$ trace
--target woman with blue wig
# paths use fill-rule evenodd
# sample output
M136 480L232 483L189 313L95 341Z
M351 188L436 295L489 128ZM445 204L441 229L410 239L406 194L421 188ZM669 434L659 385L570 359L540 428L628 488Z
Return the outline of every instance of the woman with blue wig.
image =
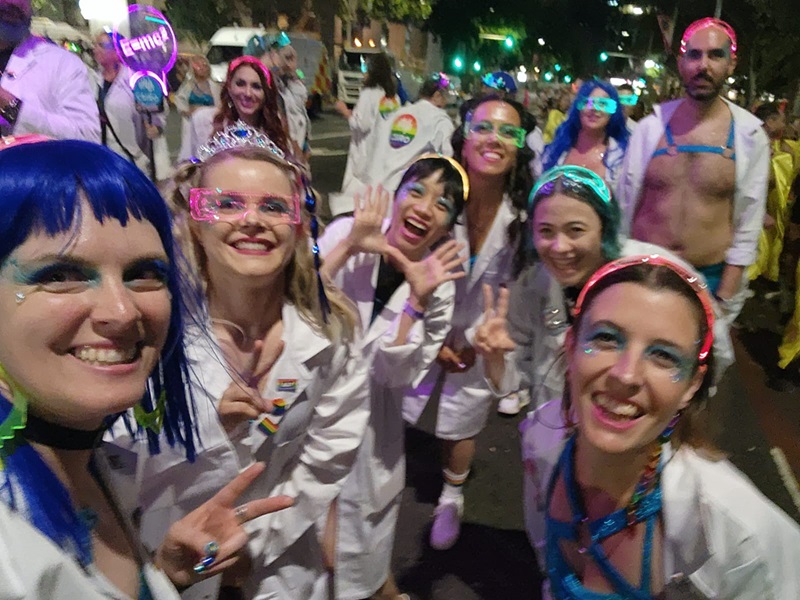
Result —
M185 386L187 366L182 338L184 310L168 210L153 184L131 163L101 146L81 141L44 141L36 139L5 139L0 162L0 422L0 597L22 599L178 598L177 589L201 579L197 573L216 574L237 561L246 539L234 502L263 469L263 464L246 472L199 509L170 527L163 544L151 554L143 548L133 524L133 509L120 501L131 496L115 485L115 471L126 466L109 453L102 439L115 417L132 409L153 453L164 444L181 448L192 461L198 444L193 432L192 403ZM292 503L286 498L247 503L248 515L264 514Z
M546 148L541 158L534 166L534 176L538 177L543 172L560 165L574 165L590 169L596 173L606 181L611 189L615 188L629 138L624 111L616 89L605 81L594 79L586 82L582 85L568 113L565 121L560 125L552 142Z
M538 261L524 272L510 290L507 332L493 332L493 340L488 342L489 326L478 331L478 351L483 354L489 379L501 391L521 389L519 394L533 400L536 407L520 425L523 459L526 467L524 504L527 530L532 543L543 543L544 521L540 503L546 482L541 481L532 462L535 455L539 464L554 452L551 460L556 461L561 445L563 431L559 400L562 396L566 369L562 351L566 332L572 322L574 306L583 287L596 271L608 263L622 257L657 254L682 266L687 272L696 273L690 266L657 245L619 237L620 210L616 200L603 179L587 168L564 165L545 172L532 190L530 198L534 247ZM714 334L714 350L717 376L733 361L733 353L727 328L718 321ZM499 345L508 331L516 346L514 351L505 355L488 347ZM534 440L532 424L543 419L551 427L537 428ZM537 546L537 557L543 562L542 548ZM552 440L545 434L552 430Z

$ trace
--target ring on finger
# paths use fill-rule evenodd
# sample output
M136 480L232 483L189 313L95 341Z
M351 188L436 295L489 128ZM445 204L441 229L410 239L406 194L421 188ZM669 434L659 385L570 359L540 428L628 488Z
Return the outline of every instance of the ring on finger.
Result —
M243 504L235 508L235 515L237 520L240 524L244 524L248 520L247 516L248 512L247 504Z

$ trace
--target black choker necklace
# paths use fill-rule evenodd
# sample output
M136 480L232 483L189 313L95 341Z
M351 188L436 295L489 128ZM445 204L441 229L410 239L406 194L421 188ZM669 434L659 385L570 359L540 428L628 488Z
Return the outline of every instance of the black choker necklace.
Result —
M26 426L22 433L23 437L27 440L60 450L87 450L94 449L101 440L106 428L105 426L95 430L89 431L76 429L46 421L28 412Z

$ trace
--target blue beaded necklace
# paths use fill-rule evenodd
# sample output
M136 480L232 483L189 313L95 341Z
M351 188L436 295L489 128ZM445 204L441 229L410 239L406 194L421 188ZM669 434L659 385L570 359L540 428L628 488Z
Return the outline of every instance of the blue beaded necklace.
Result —
M663 466L660 454L654 473L645 473L636 488L636 501L632 505L590 522L587 516L580 490L574 477L575 438L574 434L567 442L549 483L548 492L548 510L546 514L546 549L549 578L554 596L560 600L653 600L650 591L652 546L656 523L662 507L660 476ZM609 561L601 544L603 540L638 522L646 522L641 571L641 586L637 588L630 584ZM563 539L579 543L578 528L583 524L588 525L591 540L587 548L579 548L579 553L590 555L615 592L610 594L594 592L584 587L561 552L559 541ZM560 474L563 479L572 516L571 522L564 522L553 519L548 512L555 484Z

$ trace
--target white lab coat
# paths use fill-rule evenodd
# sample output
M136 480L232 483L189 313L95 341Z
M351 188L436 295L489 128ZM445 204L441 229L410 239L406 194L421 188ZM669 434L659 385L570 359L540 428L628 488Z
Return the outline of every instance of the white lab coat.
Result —
M92 565L86 570L21 515L8 507L4 502L0 501L0 583L0 600L124 600L132 600L117 588ZM164 574L151 564L144 564L143 573L153 597L158 600L179 600L180 596ZM103 453L103 447L97 451Z
M733 200L733 241L724 258L727 264L747 267L756 261L758 239L763 226L770 168L770 145L760 120L749 112L724 99L730 110L734 121L735 175L735 188ZM664 137L665 129L682 100L681 99L654 106L654 113L639 122L629 141L622 171L616 191L622 212L622 233L629 234L641 194L648 165L660 141ZM740 311L746 298L747 277L743 277L742 290L726 302L724 308L727 322L732 322Z
M146 115L137 111L133 91L129 84L132 73L126 65L120 65L119 71L106 94L104 105L107 117L122 145L133 157L133 161L148 177L150 160L147 153L150 140L146 136L145 125L147 121ZM164 180L171 175L171 165L165 136L163 134L152 142L156 169L156 181ZM128 160L128 155L122 148L108 127L105 145ZM165 101L165 112L152 114L152 123L164 130L166 123L166 115L169 109ZM97 97L104 82L102 72L94 72L93 77Z
M178 162L188 160L193 154L191 144L191 115L188 117L182 115L190 109L189 98L194 86L194 77L190 74L187 75L176 93L174 98L176 107L181 114L182 120L181 139L181 145L178 156ZM202 107L205 108L214 108L219 106L221 87L219 83L209 78L208 82L214 99L214 107Z
M537 262L523 272L517 281L512 285L508 315L509 331L517 346L506 358L506 376L497 393L503 395L522 388L529 389L535 406L562 396L566 364L561 355L566 331L569 324L564 293L562 288L543 263ZM724 372L735 360L727 324L718 317L714 326L714 342L715 376L718 382ZM695 272L691 266L670 252L656 245L629 239L622 243L620 257L656 254L680 264L689 271ZM721 310L715 305L717 316L721 316ZM523 455L525 441L523 437Z
M229 439L216 416L216 406L233 379L215 339L196 330L190 333L188 353L197 412L197 424L202 447L194 464L186 462L178 451L166 448L158 455L150 457L142 440L135 451L141 459L135 470L142 517L142 533L151 548L158 544L168 525L205 501L237 475L240 470L255 461L267 462L267 469L240 501L284 494L296 499L292 508L255 519L247 524L254 567L246 585L247 598L294 600L298 598L313 600L326 598L327 580L319 541L330 505L338 495L354 461L367 424L367 367L349 345L333 343L312 329L291 304L283 306L284 350L272 369L262 393L267 399L284 398L287 409L276 433L270 437L260 431L257 422L242 425ZM123 448L131 443L122 436L114 441Z
M483 376L483 362L478 358L472 368L462 373L446 373L438 366L434 366L419 383L407 391L403 406L403 416L410 424L416 424L435 387L441 382L441 388L435 434L441 439L458 440L470 438L478 434L485 425L494 395ZM507 228L515 217L510 199L506 196L500 206L484 243L472 268L465 278L456 281L456 296L452 327L447 343L458 350L473 344L476 329L483 322L483 283L489 284L496 291L501 284L511 284L514 250L507 239ZM454 238L465 245L469 252L469 242L466 224L456 224L453 231ZM466 214L461 217L466 221Z
M690 597L732 600L795 600L800 594L800 527L770 501L740 472L726 460L712 461L687 445L674 452L670 444L666 444L663 451L662 494L664 533L663 543L665 583L668 587L689 584L695 594ZM546 489L564 444L564 434L537 423L530 428L534 438L542 440L541 451L526 470L526 494L538 500L527 504L527 509L537 511L536 515L526 515L529 536L537 549L537 555L544 555ZM683 598L688 596L667 592L666 598ZM558 404L547 406L557 411Z
M216 107L203 107L198 109L194 112L189 120L189 143L187 148L181 151L188 150L188 156L179 156L179 160L186 160L196 155L199 147L206 144L211 137L214 131L213 120L218 108Z
M381 587L388 577L401 496L405 483L404 430L402 402L405 389L420 382L432 366L449 330L454 306L455 284L448 281L437 288L431 298L423 319L413 325L405 344L392 346L410 289L404 281L392 295L374 322L370 324L381 256L373 254L360 254L350 258L335 277L335 282L357 306L364 332L359 344L363 360L371 366L370 389L371 404L369 424L355 464L339 498L339 518L335 583L337 600L359 600L370 597ZM319 242L323 255L347 236L352 226L352 217L333 222ZM391 223L387 218L382 228L385 232Z
M23 101L13 133L17 135L29 133L37 133L59 139L80 139L100 143L100 123L96 100L90 81L89 71L79 57L40 37L30 36L15 49L0 80L0 86Z
M361 89L357 102L348 121L351 132L351 139L348 151L348 158L342 184L342 193L350 194L367 186L367 170L371 157L374 140L374 132L379 121L388 119L401 105L398 96L387 97L382 87L378 86Z
M426 153L439 153L449 157L453 155L451 139L455 126L446 112L425 99L421 99L415 103L402 108L377 124L373 149L367 173L367 184L374 186L381 185L391 193L395 192L404 173L410 164L419 156Z

